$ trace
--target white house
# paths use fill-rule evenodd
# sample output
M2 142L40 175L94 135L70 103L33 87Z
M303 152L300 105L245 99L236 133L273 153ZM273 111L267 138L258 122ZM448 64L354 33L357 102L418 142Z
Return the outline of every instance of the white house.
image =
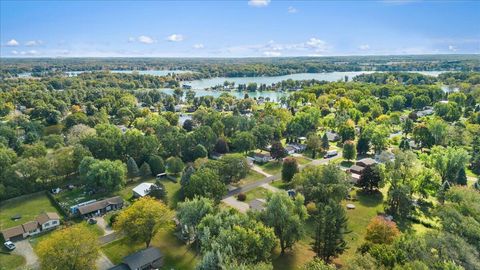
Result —
M44 230L48 230L53 229L59 226L60 224L60 218L57 213L51 212L47 212L39 215L36 219L36 220L41 228L42 232Z
M132 190L133 196L137 198L143 197L149 194L150 192L151 187L155 185L152 183L146 183L146 182L138 185Z
M254 160L259 163L264 163L269 161L273 159L272 158L270 154L271 153L264 153L266 154L260 153L255 153L254 156Z

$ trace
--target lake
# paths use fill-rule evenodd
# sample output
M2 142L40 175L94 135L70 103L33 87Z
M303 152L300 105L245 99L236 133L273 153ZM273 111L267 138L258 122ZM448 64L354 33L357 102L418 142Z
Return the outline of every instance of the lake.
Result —
M278 102L282 96L288 96L290 92L281 92L269 91L259 92L261 91L253 92L231 91L217 91L201 89L196 89L195 91L196 97L207 96L212 96L215 98L219 97L223 93L228 93L237 98L238 99L243 99L245 94L248 94L250 98L257 98L261 97L265 98L269 97L271 101ZM167 88L160 89L160 91L167 94L172 95L175 89Z

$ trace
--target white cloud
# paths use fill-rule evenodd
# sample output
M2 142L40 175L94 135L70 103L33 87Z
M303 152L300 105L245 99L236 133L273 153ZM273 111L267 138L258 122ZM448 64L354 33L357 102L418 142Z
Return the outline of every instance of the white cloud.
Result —
M458 50L456 46L450 45L448 47L449 51L456 52Z
M40 40L31 40L29 41L28 41L24 44L27 46L38 46L44 43Z
M19 42L14 39L9 40L6 44L8 46L18 46L19 44Z
M281 53L277 51L266 51L262 54L265 56L270 57L276 57L281 56Z
M183 35L179 34L173 34L167 37L168 42L169 41L174 42L180 42L184 40L184 39Z
M10 52L14 55L18 55L18 51L14 50L13 50Z
M306 42L306 46L311 48L315 50L317 52L325 52L328 48L327 44L325 41L315 38L311 38Z
M129 37L128 40L128 42L135 42L136 40L136 38L134 37Z
M138 42L145 44L152 44L156 41L154 39L148 36L142 35L140 36L139 36L137 40L138 40Z
M289 6L288 9L288 13L296 13L299 11L297 9L291 6Z
M268 6L271 1L272 0L249 0L248 3L248 5L256 7L264 7Z
M359 46L359 49L364 51L369 50L370 50L370 45L368 44L363 44Z
M194 43L193 48L198 49L203 49L204 47L204 45L200 43L201 44L195 44Z

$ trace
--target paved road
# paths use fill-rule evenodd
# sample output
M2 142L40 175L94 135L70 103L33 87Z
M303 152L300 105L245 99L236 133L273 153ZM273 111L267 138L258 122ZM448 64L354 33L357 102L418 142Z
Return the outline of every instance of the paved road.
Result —
M229 197L234 196L240 193L244 193L256 188L262 185L267 184L280 179L282 175L278 174L277 175L273 175L265 178L256 182L247 184L245 185L229 191L223 198L224 199L228 198ZM317 166L320 165L326 164L331 161L334 160L338 159L342 157L342 153L340 152L339 151L338 155L330 158L324 159L317 159L305 165L300 165L299 168L300 170L309 165Z
M103 252L100 252L100 256L97 260L96 262L96 266L98 270L107 270L114 266L114 265Z

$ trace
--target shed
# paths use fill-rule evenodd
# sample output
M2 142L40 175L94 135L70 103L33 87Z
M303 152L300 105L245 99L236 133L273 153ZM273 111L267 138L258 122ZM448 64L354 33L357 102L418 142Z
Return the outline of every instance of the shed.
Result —
M132 192L134 197L139 198L139 197L143 197L149 194L152 186L156 186L152 183L149 183L145 182L146 183L142 183L133 188Z

